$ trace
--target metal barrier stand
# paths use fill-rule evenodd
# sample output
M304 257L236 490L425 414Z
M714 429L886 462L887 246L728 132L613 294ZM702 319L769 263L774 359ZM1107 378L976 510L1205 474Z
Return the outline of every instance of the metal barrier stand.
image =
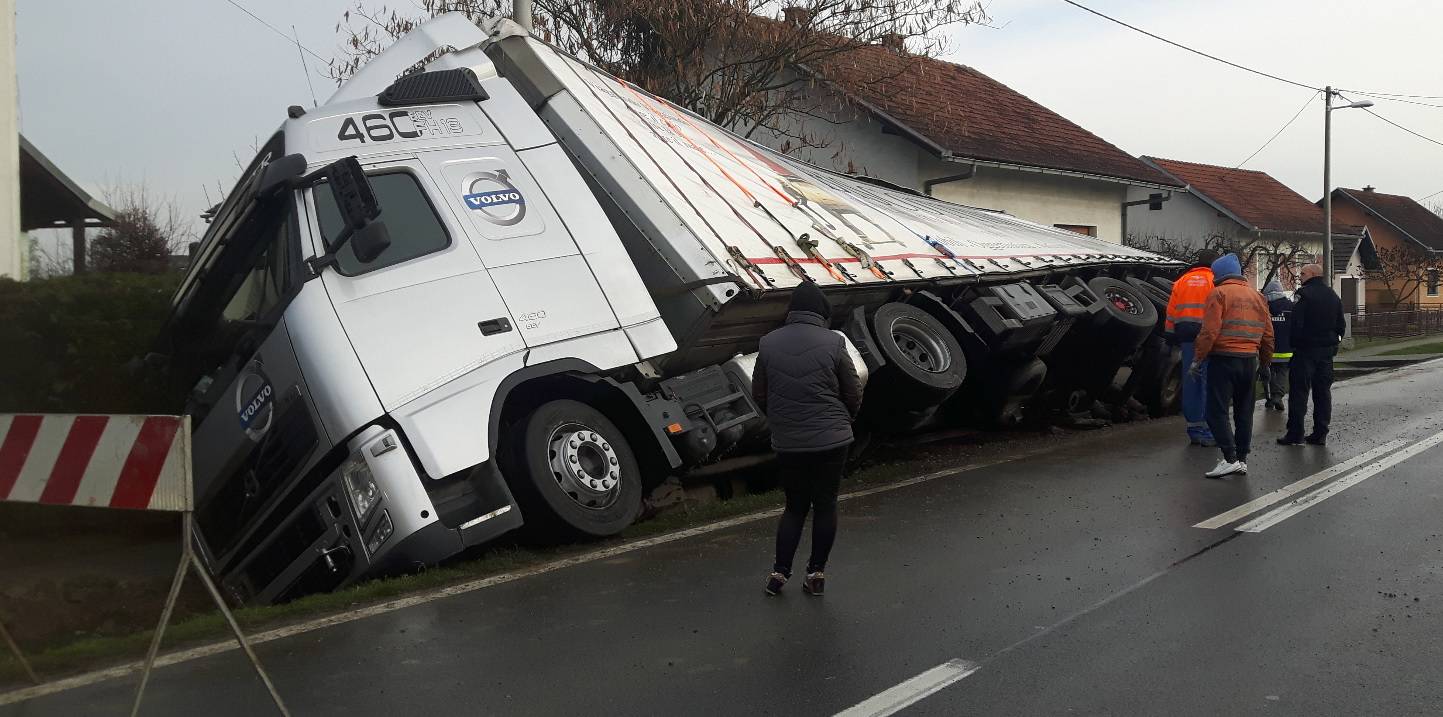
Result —
M243 632L220 592L194 550L194 524L192 511L188 510L182 513L182 552L177 569L146 657L130 717L138 715L146 687L155 662L164 633L178 598L187 571L192 567L226 620L234 636L263 683L280 714L289 717L289 713L270 678Z

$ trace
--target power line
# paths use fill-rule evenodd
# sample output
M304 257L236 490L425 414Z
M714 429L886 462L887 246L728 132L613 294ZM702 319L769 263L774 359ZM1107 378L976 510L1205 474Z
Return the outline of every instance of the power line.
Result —
M1292 124L1295 122L1314 100L1318 96L1319 92L1314 91L1294 115L1279 129L1261 146L1241 162L1236 165L1235 168L1240 168L1265 149Z
M1420 198L1419 201L1424 201L1432 197L1443 193L1443 188L1437 191L1427 195Z
M1087 7L1073 0L1062 0L1066 3L1104 19L1181 49L1217 62L1257 75L1303 88L1321 92L1322 88L1309 85L1248 67L1187 46L1152 33Z
M1382 100L1396 102L1425 107L1443 109L1443 104L1430 103L1417 101L1412 99L1406 99L1401 96L1392 95L1385 93L1378 93L1356 90L1346 90L1355 94Z
M1376 112L1370 107L1361 107L1364 111L1392 126L1416 137L1437 145L1443 146L1443 141L1424 135L1398 123ZM1334 94L1351 103L1353 101L1335 89Z
M230 4L271 30L283 38L289 43L293 43L310 55L322 62L328 62L330 61L315 52L301 45L298 41L293 39L280 30L238 3L236 0L225 0Z

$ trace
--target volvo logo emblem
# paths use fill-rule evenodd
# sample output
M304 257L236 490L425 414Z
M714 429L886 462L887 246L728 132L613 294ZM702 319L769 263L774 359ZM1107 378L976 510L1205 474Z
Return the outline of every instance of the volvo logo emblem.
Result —
M259 361L252 361L241 373L236 382L235 402L237 414L241 428L252 441L259 442L271 427L274 417L274 388L262 369Z
M525 200L521 193L510 181L506 169L481 172L470 176L463 183L465 190L463 199L468 209L479 215L487 221L500 226L509 226L517 224L524 218L526 209Z

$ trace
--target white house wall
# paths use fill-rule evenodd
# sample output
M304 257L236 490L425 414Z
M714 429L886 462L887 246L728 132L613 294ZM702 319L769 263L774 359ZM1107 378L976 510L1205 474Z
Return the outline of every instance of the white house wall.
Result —
M939 199L972 206L1004 211L1020 218L1048 225L1074 225L1096 227L1096 237L1115 243L1121 243L1121 206L1128 187L1118 183L991 167L978 167L971 178L935 185L930 193ZM965 173L971 165L932 159L925 164L923 179L932 179Z
M1130 207L1128 211L1127 234L1135 240L1162 238L1178 246L1187 245L1201 247L1209 237L1222 236L1234 241L1244 230L1242 226L1193 194L1175 191L1170 199L1164 202L1161 210L1153 211L1145 205ZM1144 188L1129 188L1127 201L1143 200L1158 191Z

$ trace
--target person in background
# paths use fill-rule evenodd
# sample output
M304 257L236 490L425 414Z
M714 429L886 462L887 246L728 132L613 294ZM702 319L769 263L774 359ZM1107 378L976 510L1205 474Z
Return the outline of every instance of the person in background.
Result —
M1206 371L1193 372L1188 369L1195 361L1195 341L1201 328L1205 303L1215 284L1211 264L1220 256L1216 250L1203 249L1198 255L1194 265L1174 282L1165 317L1165 330L1179 346L1181 355L1180 368L1183 374L1181 384L1181 402L1188 436L1191 444L1209 447L1216 445L1205 415L1206 397Z
M1324 279L1321 264L1309 264L1301 270L1302 286L1296 291L1296 301L1289 326L1294 353L1290 367L1290 383L1287 432L1276 441L1282 445L1297 445L1303 442L1314 445L1325 445L1331 417L1331 386L1333 379L1333 361L1341 339L1346 334L1346 324L1341 299ZM1304 438L1303 431L1310 392L1313 399L1313 432Z
M1274 347L1268 375L1263 377L1267 387L1266 396L1266 407L1279 411L1284 411L1283 399L1288 394L1288 375L1292 349L1289 339L1289 322L1294 304L1277 280L1271 280L1265 286L1264 295L1267 300L1274 334Z
M1271 362L1274 339L1271 318L1264 297L1245 280L1238 257L1230 253L1213 262L1212 270L1218 282L1207 298L1202 325L1196 340L1196 358L1189 370L1200 374L1206 361L1208 399L1206 413L1212 434L1224 456L1216 466L1204 475L1208 478L1221 478L1231 474L1247 474L1246 458L1250 451L1255 390L1254 383L1260 365L1266 367ZM1229 422L1230 408L1236 427L1235 433Z
M817 597L824 593L824 571L837 531L837 496L853 434L852 425L860 409L862 398L861 383L842 336L828 329L832 307L819 287L808 280L793 290L784 325L762 337L753 375L752 396L768 421L787 503L777 531L774 567L764 589L768 595L777 595L791 576L793 561L809 509L813 514L812 546L802 590Z

